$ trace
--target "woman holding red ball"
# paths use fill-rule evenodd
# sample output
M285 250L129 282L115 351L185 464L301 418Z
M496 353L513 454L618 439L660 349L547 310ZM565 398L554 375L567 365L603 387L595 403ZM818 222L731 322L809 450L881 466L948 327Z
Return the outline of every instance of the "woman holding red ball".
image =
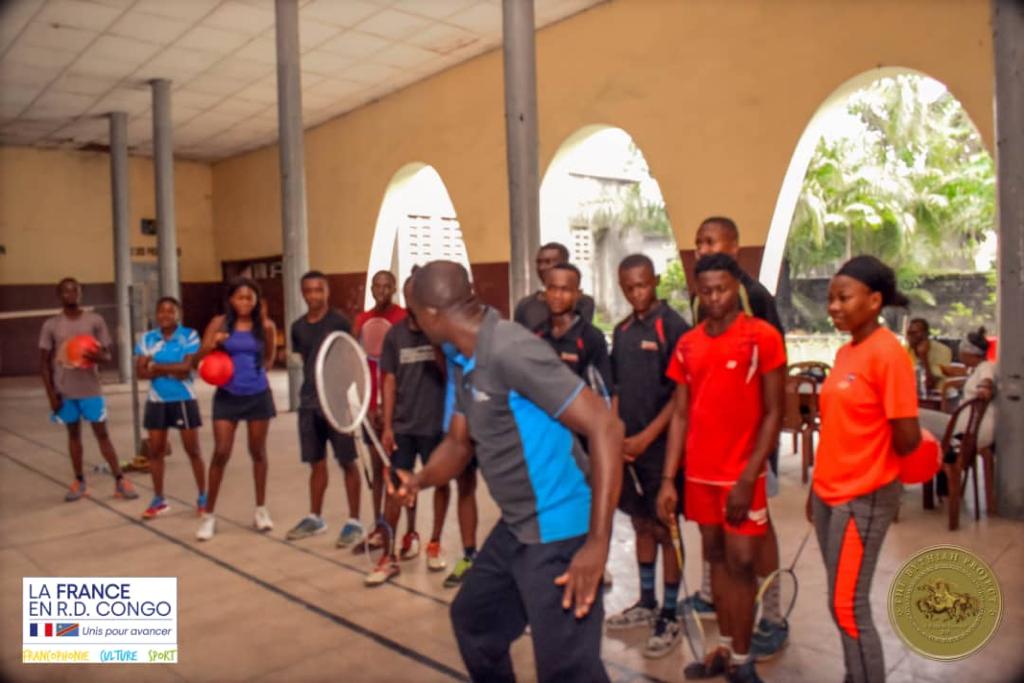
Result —
M276 413L266 373L273 364L277 326L264 313L259 286L249 278L237 278L229 283L225 304L225 313L214 317L205 330L202 345L194 360L197 364L211 354L221 351L229 355L233 369L229 380L215 391L213 403L214 452L209 469L207 502L195 537L202 541L211 540L217 530L214 510L225 468L231 454L236 428L239 421L247 421L249 451L252 460L256 502L254 525L258 531L269 531L274 526L265 504L267 473L266 439L270 420Z

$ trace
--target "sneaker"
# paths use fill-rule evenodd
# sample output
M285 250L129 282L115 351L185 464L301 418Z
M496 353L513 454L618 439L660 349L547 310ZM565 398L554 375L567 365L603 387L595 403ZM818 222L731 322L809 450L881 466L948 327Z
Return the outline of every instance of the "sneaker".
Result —
M414 532L408 532L403 536L399 558L404 561L413 559L419 555L420 551L420 539L418 533Z
M763 683L756 670L755 665L753 660L749 660L740 665L731 667L726 673L726 680L730 683Z
M684 677L688 680L696 680L712 678L720 676L728 671L731 659L730 653L727 648L721 647L716 650L705 657L704 661L695 661L688 664L684 667Z
M632 628L640 626L648 626L654 624L658 611L657 606L651 607L643 606L639 601L637 603L619 613L612 615L606 620L606 624L609 630L620 630Z
M679 619L670 619L660 615L656 620L654 628L646 642L643 651L643 656L650 659L660 658L670 654L681 638L681 625Z
M64 498L65 502L73 502L80 499L88 493L84 481L76 479L69 485L69 489Z
M123 477L115 481L115 498L120 498L128 500L138 499L139 495L135 489L131 481L124 477Z
M162 496L155 496L151 501L148 508L142 513L143 519L152 519L158 516L166 513L170 510L170 506Z
M253 524L256 529L261 532L266 532L272 530L273 524L268 509L264 506L257 506L254 513Z
M297 525L287 532L286 536L287 540L297 540L324 533L327 529L327 523L321 518L310 515L303 518Z
M383 555L372 572L367 575L364 580L364 584L368 587L378 586L386 582L400 573L400 569L393 556Z
M205 512L207 503L207 493L201 493L197 495L196 508L196 512L197 516L201 516Z
M362 542L364 535L364 530L360 522L350 519L341 530L335 546L341 548L353 546Z
M454 588L460 586L465 576L466 572L470 570L473 564L473 560L464 556L456 564L452 572L444 579L443 586L446 588Z
M681 601L679 606L680 612L684 609L688 609L693 611L700 617L706 619L717 619L715 608L713 602L704 599L698 590L690 596L685 598Z
M753 635L751 643L751 651L754 661L764 661L769 660L776 656L787 645L789 631L788 622L776 623L761 619Z
M439 542L435 541L431 541L428 545L426 553L428 570L435 572L444 570L447 565L443 557L441 557L441 546Z
M203 512L201 516L201 521L196 533L196 538L200 541L207 541L212 539L216 530L216 519L213 513Z

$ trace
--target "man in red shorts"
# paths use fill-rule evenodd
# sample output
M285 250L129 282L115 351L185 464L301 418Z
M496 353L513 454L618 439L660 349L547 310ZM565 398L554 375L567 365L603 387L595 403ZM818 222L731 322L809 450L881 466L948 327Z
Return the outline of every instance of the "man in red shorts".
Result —
M659 516L668 523L676 509L678 494L673 482L681 463L685 480L685 516L700 526L704 556L711 564L712 591L721 635L720 644L703 662L693 662L683 670L687 678L709 678L725 674L730 682L760 682L750 655L756 582L754 560L758 539L766 533L768 516L765 478L766 460L778 441L782 415L786 358L783 338L773 326L740 310L739 292L741 272L735 260L725 253L702 257L696 266L697 288L704 321L680 338L666 374L677 382L674 414L670 423L662 485L658 498Z

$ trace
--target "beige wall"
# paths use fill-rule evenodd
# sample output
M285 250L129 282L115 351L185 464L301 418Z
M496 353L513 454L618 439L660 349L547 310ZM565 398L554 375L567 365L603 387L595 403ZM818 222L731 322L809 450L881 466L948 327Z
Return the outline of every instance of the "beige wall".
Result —
M991 149L993 82L989 3L979 0L834 0L825 3L806 0L615 0L542 30L537 37L541 175L565 138L589 123L623 127L640 146L660 184L680 246L689 247L701 216L727 212L739 221L745 245L764 245L781 184L796 144L818 107L846 80L884 65L918 70L945 83L966 108ZM365 271L380 201L393 174L408 161L431 163L444 179L460 219L472 262L508 261L508 251L501 52L492 52L313 129L305 134L311 265L333 273ZM214 164L214 212L220 258L255 256L280 252L277 148L269 148Z
M941 80L962 101L991 149L993 82L989 3L979 0L834 0L825 3L806 0L614 0L542 30L537 37L541 175L563 141L586 124L622 126L640 146L661 187L680 247L689 247L701 216L725 212L739 221L744 245L764 245L782 181L798 139L819 106L845 81L881 66L911 68ZM311 265L332 273L365 271L381 200L394 173L414 160L435 166L445 182L461 223L472 263L509 260L501 53L496 50L306 132L306 166ZM112 274L108 156L104 154L0 147L0 241L8 253L0 258L0 284L47 283L69 272L86 281L110 281ZM220 260L271 255L281 251L277 147L269 147L209 166L184 162L176 164L176 203L183 281L218 280ZM150 159L131 158L132 245L152 246L156 240L139 235L138 219L154 215Z
M69 274L84 282L110 282L114 278L109 156L103 153L9 147L0 147L0 243L6 247L6 255L0 255L0 285L52 283ZM184 281L215 281L220 279L220 264L213 245L212 172L209 165L187 162L175 163L176 218L181 259L180 277ZM129 166L131 246L136 247L156 247L156 238L142 235L139 226L142 217L155 218L152 159L131 156Z

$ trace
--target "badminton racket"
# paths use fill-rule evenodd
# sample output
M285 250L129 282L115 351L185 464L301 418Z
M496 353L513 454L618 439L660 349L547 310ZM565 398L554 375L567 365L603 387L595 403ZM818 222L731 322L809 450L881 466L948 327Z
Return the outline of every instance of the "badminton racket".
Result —
M777 569L766 577L755 596L755 627L764 615L765 596L772 590L777 590L780 612L784 623L788 622L789 617L795 606L798 593L798 582L794 568L810 538L813 528L807 531L801 541L797 551L788 567Z
M592 390L604 399L607 407L611 410L611 399L606 384L596 367L592 364L587 367L587 378ZM627 463L626 468L630 475L635 490L638 496L643 497L644 491L633 463Z
M383 476L387 476L391 464L368 418L371 384L369 367L364 350L349 334L338 331L327 336L321 345L316 358L315 375L316 385L320 406L326 420L337 431L352 435L367 484L372 492L373 485L372 469L368 439L385 465ZM385 522L382 510L374 510L377 527L387 535L384 547L389 547L393 539L393 531ZM364 550L370 550L368 536L364 541Z
M687 599L681 602L680 615L686 640L692 655L694 662L703 662L706 651L706 637L700 616ZM685 577L685 564L677 515L673 515L670 522L670 532L672 543L680 570L682 588L685 596L692 595L689 591Z

